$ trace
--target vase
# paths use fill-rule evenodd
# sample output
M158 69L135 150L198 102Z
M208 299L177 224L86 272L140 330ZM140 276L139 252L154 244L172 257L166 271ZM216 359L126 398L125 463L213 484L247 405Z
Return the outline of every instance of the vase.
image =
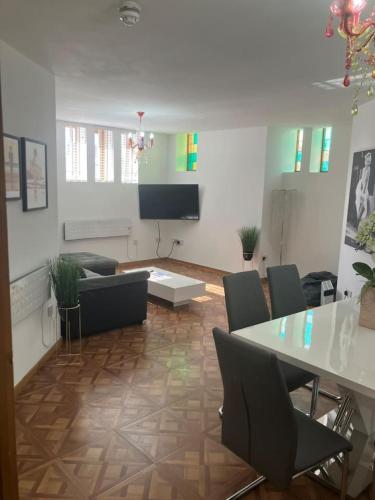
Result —
M246 261L251 261L253 257L253 252L243 252L243 259Z
M375 288L371 287L373 288L368 288L362 292L360 309L359 324L364 327L375 330Z
M80 305L78 304L77 306L68 308L58 307L60 317L61 333L62 338L68 342L80 338Z

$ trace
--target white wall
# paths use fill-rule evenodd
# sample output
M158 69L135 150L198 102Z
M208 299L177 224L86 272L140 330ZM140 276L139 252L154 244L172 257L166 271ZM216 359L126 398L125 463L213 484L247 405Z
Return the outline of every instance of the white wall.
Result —
M170 243L173 238L183 239L183 246L176 248L172 257L190 262L229 271L242 271L242 250L236 231L243 225L261 225L262 213L267 130L264 126L244 129L203 132L199 134L198 172L175 172L175 137L171 137L170 146L169 173L168 178L169 183L196 183L200 185L201 201L201 221L167 221L162 224L162 238L168 238Z
M349 160L347 163L346 196L342 222L341 249L340 256L338 290L342 296L345 290L351 291L355 295L359 295L363 282L361 278L356 276L352 268L352 264L357 261L362 261L374 266L374 262L370 255L362 251L356 251L351 247L344 243L351 177L353 153L356 152L375 148L375 100L361 106L359 112L358 116L354 119L351 140Z
M115 154L115 183L95 183L95 173L94 132L97 126L91 125L84 125L87 129L88 151L88 182L84 183L77 182L67 183L65 179L65 155L64 122L57 122L57 156L59 200L59 230L60 250L65 252L88 251L115 258L122 262L130 260L141 260L155 257L156 237L157 237L155 223L139 220L138 184L121 184L120 129L111 128L114 134ZM101 238L88 240L70 241L63 241L63 224L64 220L106 218L129 217L132 221L132 233L127 244L126 237L120 238ZM140 183L165 183L167 178L168 144L169 135L157 134L155 138L155 147L148 153L148 161L140 166Z
M297 189L292 223L290 228L285 263L297 263L301 276L314 271L330 271L337 276L341 241L341 224L345 201L347 165L351 130L351 126L339 126L335 125L332 132L332 145L329 172L321 173L309 172L310 148L311 129L305 133L305 143L308 148L304 153L305 160L301 173L283 173L282 178L282 189Z
M279 238L279 233L275 233L272 220L274 215L272 212L272 205L273 191L278 190L282 188L282 173L291 169L291 158L294 158L296 147L296 129L291 128L269 127L268 132L266 150L266 160L264 190L263 206L260 242L259 249L260 258L265 257L265 260L260 260L259 265L259 270L261 275L266 276L266 266L277 265L280 263L279 257L280 253Z
M3 110L4 131L17 136L32 138L47 143L49 203L48 209L29 212L22 212L22 201L7 201L10 278L13 280L46 263L49 258L56 255L58 247L57 242L57 194L56 171L56 133L55 88L54 77L43 68L35 64L7 45L0 41L1 86ZM14 374L16 383L33 367L46 351L41 338L41 322L45 311L39 310L15 326L13 330Z

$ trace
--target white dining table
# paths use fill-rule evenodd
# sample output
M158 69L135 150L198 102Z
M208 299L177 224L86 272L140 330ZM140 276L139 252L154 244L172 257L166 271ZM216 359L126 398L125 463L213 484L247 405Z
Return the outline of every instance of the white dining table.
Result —
M354 447L350 459L350 470L348 486L348 495L355 499L371 483L373 475L375 424L375 331L358 325L359 309L358 299L350 299L329 304L232 332L253 344L274 353L282 360L330 380L336 383L343 398L342 412L337 419L338 410L334 410L320 419L321 422L346 435L352 442ZM340 480L339 469L335 463L330 463L317 474L322 478L330 481L338 487Z

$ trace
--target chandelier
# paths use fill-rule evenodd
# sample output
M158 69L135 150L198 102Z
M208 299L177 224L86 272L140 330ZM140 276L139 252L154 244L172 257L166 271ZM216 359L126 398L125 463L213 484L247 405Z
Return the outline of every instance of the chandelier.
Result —
M145 150L150 149L154 146L154 134L152 133L149 134L147 140L146 139L144 131L142 131L142 120L144 116L145 112L137 112L138 117L139 121L138 131L134 133L128 133L128 145L131 149L136 151L137 157L140 157Z
M358 115L358 105L361 92L365 90L369 97L374 96L375 64L375 6L373 9L370 16L361 21L361 14L367 4L367 0L335 0L331 3L329 19L325 33L326 38L330 38L334 35L333 22L335 17L339 18L338 34L346 41L345 68L345 73L343 84L347 88L354 82L355 88L352 110L352 116Z

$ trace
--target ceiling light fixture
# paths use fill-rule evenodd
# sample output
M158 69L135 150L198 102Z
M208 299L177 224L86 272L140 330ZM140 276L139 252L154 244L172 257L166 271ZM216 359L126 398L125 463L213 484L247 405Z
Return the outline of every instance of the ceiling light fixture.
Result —
M122 5L119 9L120 19L126 26L130 27L136 25L140 21L141 9L140 5L136 1L128 0L122 4Z
M145 112L137 112L139 119L139 124L138 131L134 133L129 133L128 138L128 143L129 147L136 151L138 158L145 150L150 149L154 146L155 141L153 133L150 133L146 142L145 136L145 132L142 131L142 120L144 116Z
M335 0L331 3L329 18L325 33L326 38L332 38L334 34L333 23L335 17L339 18L338 34L346 41L345 70L345 74L343 82L344 87L349 87L353 80L355 84L355 92L352 109L352 116L358 115L358 106L360 94L363 89L366 89L368 97L372 97L374 93L375 67L375 6L373 9L370 16L361 22L361 14L367 4L367 0Z

